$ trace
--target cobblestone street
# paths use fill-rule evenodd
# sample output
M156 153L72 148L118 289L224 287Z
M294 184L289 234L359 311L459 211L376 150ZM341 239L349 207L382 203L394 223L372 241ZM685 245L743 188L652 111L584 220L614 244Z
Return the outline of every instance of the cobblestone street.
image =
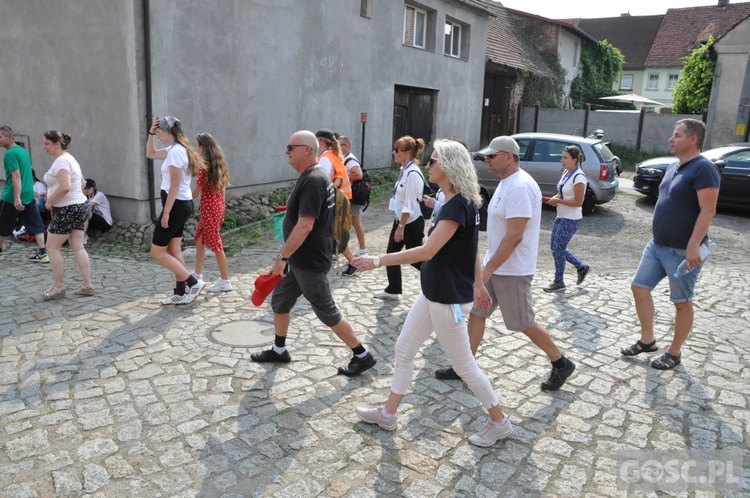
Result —
M750 376L749 299L750 264L708 264L697 285L695 327L683 352L683 363L673 371L660 372L648 366L654 354L623 360L618 351L636 340L638 329L629 283L633 271L596 269L583 285L556 295L544 294L541 284L551 281L551 261L546 261L534 280L536 316L579 368L560 392L548 393L539 389L550 368L547 359L523 335L507 333L498 315L492 320L478 357L516 429L508 439L488 448L472 447L466 438L485 424L486 413L462 381L439 381L432 373L447 362L439 345L428 343L417 360L413 389L403 402L397 431L389 432L357 422L354 407L382 402L389 391L395 340L419 286L416 270L404 269L406 293L395 305L371 298L385 280L385 269L346 278L330 273L335 299L379 364L356 379L337 375L336 367L348 362L351 352L315 318L306 300L297 305L287 345L294 361L286 366L251 363L250 354L271 344L250 348L229 347L211 340L211 332L230 322L257 320L273 324L270 309L249 303L253 280L268 265L272 254L250 249L229 260L235 291L219 295L202 294L192 306L164 307L158 302L171 288L166 270L153 263L91 255L96 297L73 296L46 303L39 296L52 282L49 266L27 264L23 246L15 245L1 264L4 285L0 299L0 411L5 429L0 433L0 495L11 497L92 496L100 497L215 496L343 497L390 496L626 496L626 491L617 489L617 450L741 450L745 460L741 489L724 495L750 495ZM658 345L669 344L673 312L665 285L655 291ZM77 271L67 251L66 283L74 289ZM215 264L210 253L207 259L210 274Z

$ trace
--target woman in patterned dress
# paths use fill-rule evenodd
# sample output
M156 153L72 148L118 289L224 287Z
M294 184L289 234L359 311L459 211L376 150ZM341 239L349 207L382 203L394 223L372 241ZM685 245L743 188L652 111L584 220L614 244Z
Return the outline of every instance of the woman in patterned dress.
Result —
M219 268L220 278L213 284L206 289L210 292L227 292L232 290L232 286L229 280L226 256L223 248L220 230L224 220L226 187L230 181L223 151L212 136L207 133L199 133L196 138L198 153L205 159L199 171L197 183L193 190L193 199L200 194L200 219L195 234L194 239L196 246L196 260L195 273L200 276L205 256L205 246L208 245L214 253Z

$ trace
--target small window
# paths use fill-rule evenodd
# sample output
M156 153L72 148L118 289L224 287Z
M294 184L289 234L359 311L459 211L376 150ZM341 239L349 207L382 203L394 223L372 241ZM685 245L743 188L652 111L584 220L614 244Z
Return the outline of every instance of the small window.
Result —
M667 85L667 89L670 90L674 89L679 78L679 74L669 74L668 77Z
M648 78L647 89L650 90L658 90L659 76L658 74L650 74Z
M633 88L632 83L633 85L633 75L622 75L620 89L625 90L632 90Z
M445 26L444 54L454 57L461 58L462 25L446 19Z
M426 28L427 12L406 4L405 10L404 23L404 44L415 47L424 49L426 46Z

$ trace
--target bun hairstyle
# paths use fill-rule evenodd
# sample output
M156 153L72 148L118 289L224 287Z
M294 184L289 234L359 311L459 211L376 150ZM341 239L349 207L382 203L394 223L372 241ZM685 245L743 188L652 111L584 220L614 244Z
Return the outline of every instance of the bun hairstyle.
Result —
M394 146L401 150L408 151L412 160L417 164L419 164L417 157L421 154L425 147L425 143L423 139L420 138L416 139L410 136L406 135L401 137L395 142Z
M66 151L71 141L71 137L68 133L57 130L51 130L44 132L44 137L50 141L54 143L60 143L62 149Z

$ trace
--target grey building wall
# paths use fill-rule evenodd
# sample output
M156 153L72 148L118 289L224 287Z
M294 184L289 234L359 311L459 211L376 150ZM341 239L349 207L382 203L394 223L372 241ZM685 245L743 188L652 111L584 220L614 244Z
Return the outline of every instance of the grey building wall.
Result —
M54 160L42 150L43 131L57 129L71 133L72 140L69 150L79 161L85 175L93 177L111 199L115 216L122 219L146 219L147 186L145 174L143 111L145 107L143 97L142 15L139 1L104 2L97 0L75 0L59 4L41 0L3 0L0 9L0 80L3 90L0 94L0 122L10 125L16 134L28 136L33 167L40 178Z
M723 38L714 45L718 55L717 65L709 108L707 137L706 138L707 147L716 147L724 144L744 141L744 133L740 133L742 128L750 125L750 17L739 24Z
M200 131L213 133L227 155L232 183L228 196L269 190L296 178L283 153L289 135L299 129L331 128L352 138L354 152L360 154L362 129L359 113L368 113L364 164L369 168L389 167L393 134L393 109L395 84L438 90L434 138L458 135L478 147L486 44L486 13L454 0L421 0L421 7L436 10L435 52L403 46L404 1L372 2L371 18L360 17L360 2L349 0L304 1L295 0L150 0L153 112L177 116L191 139ZM67 131L73 136L70 152L80 161L85 175L95 178L100 189L110 197L115 218L124 221L145 221L148 216L148 185L145 153L146 105L143 1L102 2L98 0L71 0L54 7L42 0L4 0L0 17L0 42L4 48L0 76L4 90L0 95L0 121L31 137L32 159L39 175L53 162L41 149L42 133L49 128ZM468 61L443 56L443 25L446 15L472 26ZM158 193L160 163L156 161L154 183Z

